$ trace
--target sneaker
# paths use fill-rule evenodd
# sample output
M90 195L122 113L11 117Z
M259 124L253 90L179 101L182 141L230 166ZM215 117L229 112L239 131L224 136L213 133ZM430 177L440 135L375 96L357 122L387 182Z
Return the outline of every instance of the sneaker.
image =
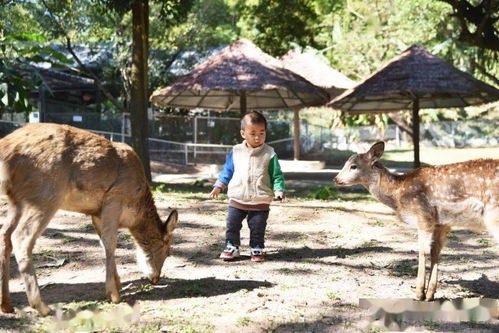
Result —
M263 250L259 247L255 247L257 248L251 248L251 261L256 262L261 262L265 260L264 257Z
M223 251L220 255L220 258L226 261L232 260L240 256L239 248L231 244L233 243L227 242L226 248Z

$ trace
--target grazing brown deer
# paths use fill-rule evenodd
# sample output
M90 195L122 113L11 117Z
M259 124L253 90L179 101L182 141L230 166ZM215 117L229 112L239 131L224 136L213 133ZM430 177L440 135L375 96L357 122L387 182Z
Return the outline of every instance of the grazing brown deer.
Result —
M438 257L446 241L448 233L453 226L475 229L487 229L499 243L499 159L486 159L439 166L420 167L403 175L397 175L388 171L379 161L384 151L384 142L378 142L372 146L368 152L351 156L335 179L335 183L339 186L362 185L380 201L395 210L400 219L418 229L419 257L417 277L416 295L419 300L433 300L437 288L438 272ZM431 259L430 274L427 286L425 276L425 252L429 250Z
M32 261L32 251L36 240L45 229L57 210L61 209L91 215L93 225L100 238L106 254L106 293L112 302L120 303L120 281L115 262L118 228L128 228L137 246L137 260L152 283L158 282L164 261L169 254L172 241L172 234L178 219L177 211L173 210L165 222L160 221L140 159L127 144L113 143L98 135L66 125L46 124L31 124L17 130L0 140L0 192L7 195L9 205L8 216L0 231L0 307L3 312L13 312L9 291L9 274L10 254L14 251L20 273L23 278L29 304L42 315L46 315L52 310L42 301Z

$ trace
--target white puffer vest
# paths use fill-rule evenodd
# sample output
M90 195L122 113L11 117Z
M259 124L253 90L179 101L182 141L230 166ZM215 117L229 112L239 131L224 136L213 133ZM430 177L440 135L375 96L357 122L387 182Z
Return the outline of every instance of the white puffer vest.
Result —
M270 159L274 156L274 149L266 144L253 148L248 145L245 141L233 147L233 155L234 171L233 176L228 185L228 198L244 204L255 204L270 203L273 198L273 193L271 179L268 171Z

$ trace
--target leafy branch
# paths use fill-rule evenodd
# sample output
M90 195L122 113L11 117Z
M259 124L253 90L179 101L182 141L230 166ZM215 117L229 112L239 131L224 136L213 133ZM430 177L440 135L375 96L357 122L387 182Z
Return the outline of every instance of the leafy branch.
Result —
M104 85L101 79L94 73L83 63L74 50L72 45L71 38L55 15L51 10L46 1L47 0L41 0L47 11L51 19L54 23L58 29L60 34L65 37L66 44L66 48L78 65L81 71L87 74L92 77L100 91L105 95L108 100L121 112L126 112L124 105L117 100L109 91Z

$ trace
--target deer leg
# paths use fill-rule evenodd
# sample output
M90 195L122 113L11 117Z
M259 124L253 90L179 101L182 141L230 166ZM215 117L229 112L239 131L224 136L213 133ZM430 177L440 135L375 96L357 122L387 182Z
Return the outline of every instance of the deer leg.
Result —
M424 300L425 298L426 292L425 288L426 284L426 271L425 254L430 245L432 233L427 231L422 230L418 230L418 245L419 249L418 266L416 288L416 298L419 300Z
M426 295L426 301L433 301L435 293L437 288L438 282L438 261L440 253L446 242L448 233L450 231L450 227L446 226L437 226L434 231L433 234L430 253L431 257L430 275Z
M92 222L97 233L100 239L101 246L105 249L105 247L102 238L102 220L100 217L96 216L92 216ZM114 278L118 286L118 290L121 288L121 284L119 274L118 276L117 271L115 271L115 275Z
M92 216L92 223L97 234L98 234L99 238L101 238L102 232L102 220L97 216Z
M44 316L49 314L51 310L42 300L32 259L32 251L37 238L43 231L55 213L57 209L45 206L41 209L32 208L24 210L18 226L12 234L12 241L14 246L14 250L20 273L24 280L28 301L31 307L38 311L40 315Z
M14 204L10 202L9 207L7 221L2 227L0 231L0 267L1 271L0 278L0 308L2 312L7 313L15 312L10 299L9 285L10 269L10 258L12 251L12 245L11 236L18 223L21 216L21 209L18 209Z
M499 244L499 207L487 207L484 211L484 223L487 229L494 237L497 243Z
M120 203L106 203L103 208L101 218L102 218L101 227L101 240L105 250L106 260L106 280L105 284L106 288L106 293L109 299L114 303L119 303L121 300L119 292L121 285L115 262L115 252L117 245L117 233L119 222L119 217L121 213Z

